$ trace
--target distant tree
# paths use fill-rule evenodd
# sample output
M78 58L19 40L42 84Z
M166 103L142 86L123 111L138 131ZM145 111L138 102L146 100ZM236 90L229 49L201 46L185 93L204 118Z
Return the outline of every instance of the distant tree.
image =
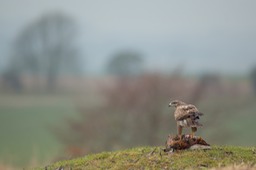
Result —
M56 80L58 75L61 71L65 72L69 72L74 70L77 66L77 50L75 42L76 29L76 25L74 21L69 17L61 13L50 13L42 17L26 27L17 38L15 42L14 49L14 53L10 63L10 67L15 67L18 72L28 72L38 76L42 75L46 76L47 82L47 86L48 90L54 90L56 84Z
M203 98L207 95L208 95L207 92L209 89L214 91L214 94L221 94L221 77L219 75L210 73L206 73L202 75L201 75L197 84L198 85L196 85L190 100L191 102L196 104L197 103Z
M18 76L17 72L18 71L14 69L16 68L12 68L12 70L7 70L1 75L3 80L4 88L7 89L11 90L15 92L19 92L21 91L23 87L21 82L21 78Z
M112 74L122 76L126 76L137 75L141 73L143 69L143 60L140 54L136 52L130 51L121 51L113 56L110 60L107 66L107 69L110 74Z
M256 94L256 65L252 70L250 75L253 89L254 91L255 96Z

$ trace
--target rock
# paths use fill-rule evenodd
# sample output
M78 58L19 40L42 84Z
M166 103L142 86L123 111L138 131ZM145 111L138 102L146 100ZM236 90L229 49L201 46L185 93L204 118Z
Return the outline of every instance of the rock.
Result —
M196 145L192 145L192 146L188 148L191 150L203 149L204 150L211 149L211 146L204 145L198 144L194 144Z

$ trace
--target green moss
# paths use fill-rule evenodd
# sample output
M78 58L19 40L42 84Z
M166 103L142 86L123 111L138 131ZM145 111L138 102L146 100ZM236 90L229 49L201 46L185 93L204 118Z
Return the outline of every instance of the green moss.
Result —
M256 164L256 158L255 147L247 147L225 146L213 146L212 150L193 150L179 151L171 154L167 154L162 152L160 153L160 147L144 147L134 148L126 150L113 152L104 152L102 153L89 155L84 157L71 160L61 161L47 167L50 170L55 169L61 166L68 169L71 168L74 170L85 169L175 169L207 169L213 167L228 166L226 165L243 163L250 164ZM38 168L38 170L46 168Z

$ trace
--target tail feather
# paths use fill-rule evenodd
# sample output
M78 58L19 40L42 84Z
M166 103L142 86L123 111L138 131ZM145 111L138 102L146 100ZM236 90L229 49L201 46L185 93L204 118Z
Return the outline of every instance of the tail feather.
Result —
M200 116L201 116L205 115L201 112L196 113Z
M196 126L200 126L199 127L203 126L201 123L197 122L195 122Z

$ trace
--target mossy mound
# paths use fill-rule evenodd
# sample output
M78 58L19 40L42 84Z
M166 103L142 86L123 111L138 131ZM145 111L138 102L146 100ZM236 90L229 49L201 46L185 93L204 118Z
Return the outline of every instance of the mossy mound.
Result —
M65 169L79 170L82 169L175 169L206 169L216 167L222 167L230 165L239 164L244 164L249 166L253 166L256 162L256 148L254 147L221 146L212 146L212 150L185 150L179 151L169 154L162 152L162 147L141 147L124 150L120 151L112 152L105 152L97 154L93 154L85 156L80 158L69 160L61 161L45 167L37 168L39 170L52 170L64 168Z

